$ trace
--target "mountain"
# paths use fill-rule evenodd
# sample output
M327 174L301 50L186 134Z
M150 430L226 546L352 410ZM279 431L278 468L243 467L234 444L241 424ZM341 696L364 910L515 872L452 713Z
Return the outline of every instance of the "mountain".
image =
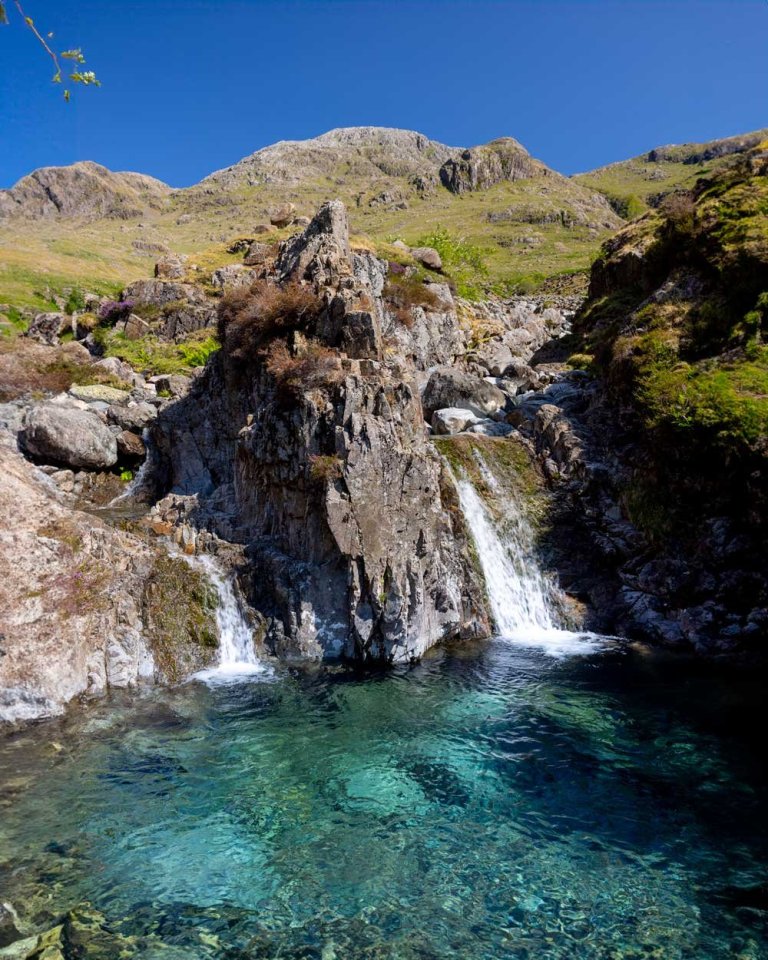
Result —
M58 217L94 220L105 218L127 219L143 215L147 207L159 210L170 194L171 188L155 178L135 173L115 173L96 163L85 161L62 167L49 167L41 168L22 178L12 189L0 191L0 219L19 217L30 220Z
M712 175L732 164L736 158L754 147L768 136L768 128L749 133L706 142L657 147L640 156L610 164L592 171L577 175L573 179L584 186L602 192L620 216L632 218L652 206L657 206L662 197L675 190L692 188L699 178Z
M507 137L467 149L444 145L413 131L374 127L337 129L307 141L285 141L263 149L185 189L177 190L138 174L115 174L92 163L36 171L0 196L0 302L18 306L47 307L51 294L76 285L104 293L147 272L158 252L168 249L226 263L226 247L236 236L252 236L257 229L267 230L273 209L293 203L296 216L311 216L323 201L339 198L348 206L354 241L375 247L399 238L412 245L423 243L439 228L451 242L463 240L456 258L471 261L474 287L507 292L557 274L585 271L601 241L622 222L601 194L555 172L533 157L516 141ZM296 231L290 227L274 233L275 241Z

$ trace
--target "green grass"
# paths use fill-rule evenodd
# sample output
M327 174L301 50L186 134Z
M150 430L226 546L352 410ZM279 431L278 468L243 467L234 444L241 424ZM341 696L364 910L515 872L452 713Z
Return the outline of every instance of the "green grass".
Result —
M98 337L107 357L116 357L128 363L136 370L147 376L167 374L188 374L196 367L204 366L210 355L220 348L219 341L208 331L201 331L187 340L179 343L162 342L151 336L147 336L136 340L129 340L122 335L101 328Z

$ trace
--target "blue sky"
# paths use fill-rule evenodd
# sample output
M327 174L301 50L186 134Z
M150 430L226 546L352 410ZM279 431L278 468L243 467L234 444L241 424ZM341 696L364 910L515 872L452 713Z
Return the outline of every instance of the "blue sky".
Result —
M452 145L471 145L504 135L515 136L535 155L567 174L635 155L659 144L711 138L768 126L768 0L509 0L497 2L334 0L239 0L22 0L40 28L54 31L59 48L82 46L104 86L100 90L78 89L67 106L50 80L49 64L11 8L12 25L0 29L0 186L8 186L35 167L92 158L112 168L150 173L176 186L185 186L275 140L307 138L338 126L371 124L412 128Z

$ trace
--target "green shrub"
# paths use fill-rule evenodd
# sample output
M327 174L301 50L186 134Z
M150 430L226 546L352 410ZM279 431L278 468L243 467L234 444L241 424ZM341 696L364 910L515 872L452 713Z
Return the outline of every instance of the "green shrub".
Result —
M70 292L65 305L64 310L67 314L71 314L75 312L84 310L85 306L85 300L83 292L79 288L75 287Z
M436 310L440 305L440 299L433 289L424 283L419 275L389 274L383 292L383 298L393 309L399 320L405 327L410 327L413 322L412 308L419 306L427 310Z
M94 333L94 338L104 350L105 356L115 357L128 363L135 369L147 375L172 374L186 374L196 367L203 366L214 352L219 349L219 343L209 330L199 331L193 334L186 340L179 343L169 343L161 341L151 335L135 340L128 339L122 334L116 333L100 326Z
M469 242L464 238L452 233L444 227L438 226L431 232L418 239L417 246L433 247L439 253L443 263L443 268L453 280L458 295L466 299L473 300L482 299L486 292L485 285L488 275L488 271L482 249L478 246Z

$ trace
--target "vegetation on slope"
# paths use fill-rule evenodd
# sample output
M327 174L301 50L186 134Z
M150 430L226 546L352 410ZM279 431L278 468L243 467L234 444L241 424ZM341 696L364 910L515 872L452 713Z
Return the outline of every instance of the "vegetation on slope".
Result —
M579 319L578 330L583 339L578 353L591 355L623 409L626 423L644 428L642 469L638 471L636 489L630 492L638 517L661 533L670 520L695 521L704 508L760 518L768 443L768 141L763 142L690 191L675 193L607 243L593 269L590 301ZM665 504L658 503L658 489L665 490Z

